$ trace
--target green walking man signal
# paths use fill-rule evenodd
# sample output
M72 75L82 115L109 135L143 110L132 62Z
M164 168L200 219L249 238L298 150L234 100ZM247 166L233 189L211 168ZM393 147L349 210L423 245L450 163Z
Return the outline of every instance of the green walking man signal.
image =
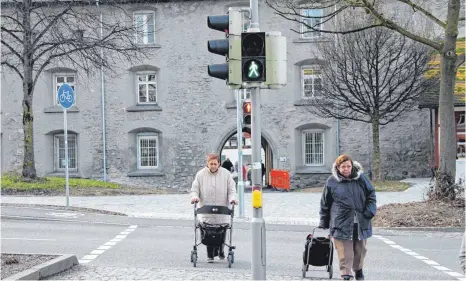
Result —
M241 42L242 46L241 50L242 66L242 82L262 82L266 81L266 49L265 32L243 32Z

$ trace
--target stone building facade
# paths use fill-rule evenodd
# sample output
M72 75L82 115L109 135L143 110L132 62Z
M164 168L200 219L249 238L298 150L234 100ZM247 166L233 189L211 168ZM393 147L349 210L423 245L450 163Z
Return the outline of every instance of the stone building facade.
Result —
M188 188L196 172L204 166L206 153L220 151L227 140L236 133L236 112L234 91L228 90L223 81L207 76L207 64L222 63L223 58L208 52L206 41L212 39L221 39L224 34L208 29L206 22L207 15L224 15L230 6L250 6L248 1L182 1L126 6L135 16L152 21L158 30L154 37L146 37L140 42L153 50L151 58L134 66L125 68L116 75L105 78L105 119L107 170L109 180L138 186ZM369 172L371 168L371 124L323 119L312 115L306 107L305 94L302 83L317 83L310 70L320 61L315 54L315 41L331 39L322 35L306 39L289 29L300 29L299 24L286 21L274 13L263 1L259 1L261 31L280 31L287 39L288 85L280 90L261 90L263 142L270 148L269 169L288 169L293 177L293 187L320 184L329 176L332 164L338 153L350 153ZM34 101L34 142L36 166L39 176L54 175L63 177L63 113L55 98L57 86L64 82L75 84L76 104L68 113L69 147L71 176L102 179L103 173L102 110L100 77L85 77L66 65L56 65L47 69L35 88ZM381 128L382 170L387 179L400 179L408 177L424 177L429 175L430 139L429 111L415 109L403 119ZM20 171L23 157L22 108L21 82L16 75L4 68L2 80L2 110L1 147L2 171ZM313 149L313 156L305 144Z

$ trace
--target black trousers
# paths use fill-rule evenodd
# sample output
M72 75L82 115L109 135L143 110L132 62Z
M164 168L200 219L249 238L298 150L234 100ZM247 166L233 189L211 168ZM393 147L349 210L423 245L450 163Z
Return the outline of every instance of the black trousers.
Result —
M224 245L220 246L206 246L207 250L207 254L208 258L214 258L216 256L224 256Z

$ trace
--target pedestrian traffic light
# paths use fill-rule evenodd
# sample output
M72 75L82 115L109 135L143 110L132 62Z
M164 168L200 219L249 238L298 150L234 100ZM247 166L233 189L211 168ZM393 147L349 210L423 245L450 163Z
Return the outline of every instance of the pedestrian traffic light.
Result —
M242 82L261 82L266 81L266 49L265 32L248 32L246 33L242 33L241 40L242 74Z
M227 15L211 16L207 17L208 28L224 32L226 39L208 40L208 51L215 54L225 56L226 60L226 63L208 65L208 75L215 78L226 80L229 85L234 84L241 86L241 47L242 17L241 10L237 8L230 8Z
M242 109L243 113L243 125L251 125L251 118L252 106L250 101L243 101Z

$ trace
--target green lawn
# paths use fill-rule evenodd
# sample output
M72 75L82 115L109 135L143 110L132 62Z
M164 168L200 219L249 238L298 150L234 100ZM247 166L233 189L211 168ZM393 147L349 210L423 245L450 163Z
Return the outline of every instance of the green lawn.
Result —
M19 175L4 174L1 178L1 189L19 189L23 190L34 189L45 189L49 190L54 189L63 189L66 183L65 178L59 177L47 177L38 179L31 182L26 182L22 181ZM83 179L69 178L69 188L102 188L119 189L120 185L115 183L103 182L103 181L88 179Z
M408 189L410 184L406 183L397 181L381 181L379 182L372 182L375 188L376 192L395 192L404 191ZM323 186L317 186L315 187L308 187L295 190L298 192L321 192L323 188Z
M377 182L372 182L377 192L391 192L404 191L408 189L409 188L409 184L404 182L394 181L381 181Z

